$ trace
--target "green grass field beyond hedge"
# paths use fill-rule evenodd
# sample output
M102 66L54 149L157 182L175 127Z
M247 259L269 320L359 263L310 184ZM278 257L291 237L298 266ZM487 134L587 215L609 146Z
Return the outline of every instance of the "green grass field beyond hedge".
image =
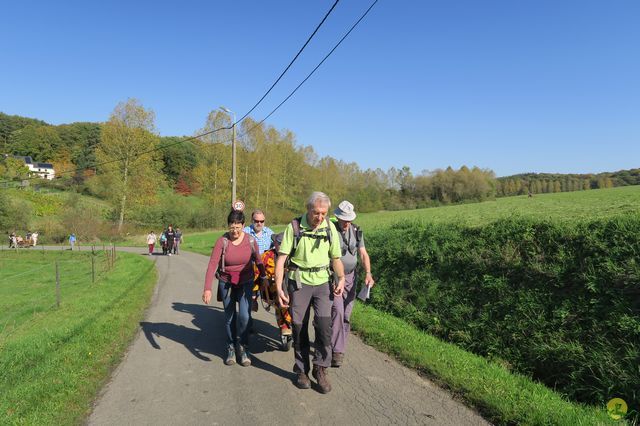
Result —
M79 424L89 412L93 400L112 369L119 361L135 332L150 298L157 276L153 263L143 256L119 253L113 269L109 270L106 255L98 251L96 258L96 282L92 283L91 254L65 251L21 251L15 252L3 251L0 257L0 424ZM60 307L56 307L55 264L57 259L60 273Z
M594 190L535 195L530 198L526 196L506 197L480 203L473 203L415 210L377 212L358 215L356 222L368 231L406 220L434 223L455 223L463 225L478 226L500 219L509 218L527 218L560 221L571 221L609 217L627 213L640 213L640 185L614 188Z
M494 201L412 210L375 212L359 214L355 222L367 232L380 228L386 228L395 223L408 221L438 224L443 223L454 223L462 225L479 226L501 219L510 218L527 218L570 222L582 219L592 219L610 217L626 213L640 213L640 185L617 188L536 195L530 198L523 196L499 198ZM209 255L216 240L225 230L191 233L186 232L184 236L185 242L184 249L203 254ZM146 236L139 236L134 239L135 245L144 245ZM274 225L270 223L268 225L277 232L284 230L284 224ZM301 202L300 214L304 213L304 206ZM333 200L335 206L341 200Z

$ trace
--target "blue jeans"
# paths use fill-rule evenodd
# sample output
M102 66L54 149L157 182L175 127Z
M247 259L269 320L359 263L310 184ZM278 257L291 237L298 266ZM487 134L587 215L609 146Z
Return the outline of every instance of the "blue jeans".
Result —
M248 281L244 283L234 286L227 282L219 281L219 289L221 294L225 316L225 329L227 336L227 341L228 345L232 345L237 342L244 346L248 346L249 324L252 295L253 281ZM236 303L240 306L236 313Z

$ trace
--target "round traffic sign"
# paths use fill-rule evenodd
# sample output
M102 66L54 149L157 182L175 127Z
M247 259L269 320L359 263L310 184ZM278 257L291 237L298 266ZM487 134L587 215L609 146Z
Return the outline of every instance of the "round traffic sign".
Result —
M240 200L236 200L233 204L233 206L232 206L234 210L243 211L245 207L245 206L244 202Z

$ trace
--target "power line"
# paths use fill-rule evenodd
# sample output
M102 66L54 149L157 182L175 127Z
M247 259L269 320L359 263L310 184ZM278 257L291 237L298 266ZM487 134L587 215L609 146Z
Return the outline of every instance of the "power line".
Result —
M323 24L328 17L336 6L340 0L336 0L332 6L307 40L298 52L285 69L271 86L266 92L250 110L234 123L234 125L240 122L245 118L260 104L276 85L297 59Z
M303 85L340 45L349 35L355 28L366 16L369 12L375 5L379 0L375 0L338 42L329 52L318 64L298 85L284 100L265 117L260 121L253 126L246 132L238 136L239 137L245 136L265 121L272 115L285 103L296 93L299 88Z
M374 0L368 8L343 36L322 60L316 66L296 87L289 95L264 118L238 137L239 138L247 135L270 117L295 94L298 90L332 54L357 26L363 20L373 7L377 4L378 0ZM247 113L240 119L228 126L219 128L197 135L171 143L159 146L149 150L137 154L133 157L136 158L146 154L200 138L207 135L215 133L222 130L229 130L243 119L247 117L249 113ZM90 167L78 168L57 173L57 175L72 173L124 160L125 158L116 159L94 164ZM312 38L319 27L337 3L337 1L311 36ZM40 179L40 177L32 176L21 181L27 180ZM0 181L0 184L15 182L10 180ZM266 95L249 111L250 112L263 100ZM223 144L231 141L224 141L216 144ZM272 86L267 93L273 88L278 81ZM285 70L278 80L284 75ZM292 61L289 66L294 62Z

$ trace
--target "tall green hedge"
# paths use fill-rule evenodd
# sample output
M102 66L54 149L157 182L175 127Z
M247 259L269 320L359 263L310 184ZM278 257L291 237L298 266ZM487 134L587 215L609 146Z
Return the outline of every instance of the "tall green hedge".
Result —
M518 219L501 220L479 228L472 228L455 225L428 225L408 222L367 234L367 248L371 256L377 283L372 302L377 308L388 311L443 339L453 342L468 350L494 360L516 371L527 374L577 401L602 405L614 397L622 397L636 413L640 404L640 215L571 224Z

